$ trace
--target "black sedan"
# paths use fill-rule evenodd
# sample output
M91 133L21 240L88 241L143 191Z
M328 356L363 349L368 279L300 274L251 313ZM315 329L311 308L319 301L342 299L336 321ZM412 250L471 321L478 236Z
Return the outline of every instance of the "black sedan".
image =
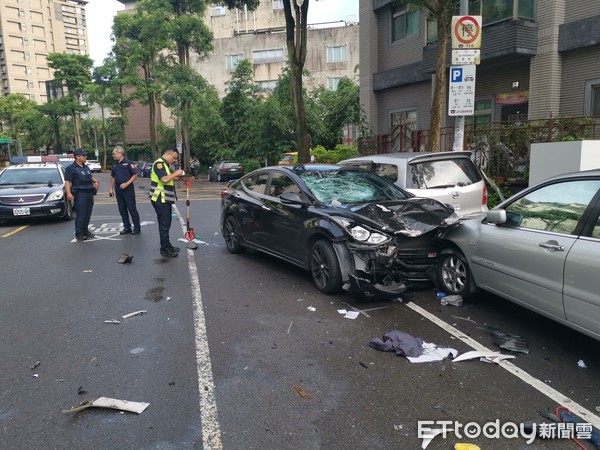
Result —
M208 174L208 181L216 180L220 182L227 181L239 178L244 175L244 167L240 165L240 163L236 161L220 161L209 167Z
M370 294L386 298L396 298L407 289L435 277L435 265L439 246L437 237L445 230L458 224L458 218L451 207L433 199L417 198L370 172L349 166L326 165L278 166L259 169L228 185L222 193L221 231L230 253L238 253L250 248L264 252L309 270L318 289L327 294L339 292L343 289L359 296Z
M7 167L0 175L0 220L19 219L34 217L56 217L68 220L72 217L73 205L66 197L64 178L64 170L59 163L37 163L35 164L21 164Z

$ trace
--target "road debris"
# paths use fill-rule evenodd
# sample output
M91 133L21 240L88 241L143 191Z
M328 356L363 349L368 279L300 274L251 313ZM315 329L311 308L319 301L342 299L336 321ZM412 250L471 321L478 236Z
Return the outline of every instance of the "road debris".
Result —
M287 334L289 334L293 323L293 321L291 321L289 326L287 330Z
M470 318L470 316L466 318L458 316L452 315L452 317L458 319L462 320L469 321L477 325L478 325L475 321Z
M95 400L90 400L82 402L79 406L62 411L65 413L79 412L85 409L95 407L112 409L136 413L139 414L143 412L149 405L149 403L128 401L104 397L100 397Z
M83 395L87 394L88 391L83 389L83 386L80 386L77 391L78 396L79 395Z
M32 370L33 370L38 367L41 363L40 361L36 361L30 368Z
M120 324L121 322L117 320L113 320L115 319L111 320L107 320L103 321L106 323L115 324Z
M368 366L365 364L361 362L359 362L359 363L363 368L368 369Z
M134 312L128 314L122 315L122 318L125 319L138 315L141 315L147 313L147 310L142 310Z
M520 336L503 332L498 329L490 328L493 336L493 342L501 348L511 351L516 352L527 354L529 353L528 343L527 343L526 339Z
M117 262L121 264L130 263L132 260L133 258L134 257L125 253L121 255L117 261Z
M456 443L454 447L455 450L480 450L480 447L474 444L466 443Z
M458 295L444 295L440 300L441 305L444 305L461 306L463 302L463 300L462 296Z
M292 386L302 398L310 398L310 395L303 390L299 385L294 383Z
M344 309L337 310L338 313L344 315L344 318L353 319L355 319L359 316L360 312L358 311L348 311Z
M93 269L87 269L83 270L83 273L92 273L93 271Z
M423 350L423 354L418 357L413 357L407 356L407 359L412 363L434 362L441 361L448 359L454 359L458 354L458 350L452 348L440 347L435 344L431 343L423 342L422 346Z
M39 374L35 373L37 374L32 374L32 377L37 378L39 377Z
M465 361L471 359L478 359L483 362L494 363L498 363L506 359L512 359L516 357L513 355L505 355L498 352L476 351L470 351L462 354L453 359L453 362L458 362Z
M581 368L587 368L587 367L584 361L583 360L579 360L578 362L578 366Z
M307 309L312 312L315 312L316 310L316 308L312 306L308 306Z

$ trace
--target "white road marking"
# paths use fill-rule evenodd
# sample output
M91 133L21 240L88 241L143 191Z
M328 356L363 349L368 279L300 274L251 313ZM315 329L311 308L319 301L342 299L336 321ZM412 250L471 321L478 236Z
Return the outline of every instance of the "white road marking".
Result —
M196 358L200 407L203 448L209 450L223 449L216 401L214 393L215 389L208 343L204 313L199 279L194 257L194 250L187 249L187 253L192 293L194 304L194 315ZM183 233L186 233L186 224L176 205L172 205L177 214Z
M504 360L497 363L503 368L551 399L559 405L567 407L572 412L577 415L583 420L589 423L595 427L600 429L600 418L592 412L568 397L539 380L530 375L510 362ZM482 344L461 332L459 330L430 313L413 302L405 303L405 305L429 320L474 349L480 351L489 352L493 350L486 347Z

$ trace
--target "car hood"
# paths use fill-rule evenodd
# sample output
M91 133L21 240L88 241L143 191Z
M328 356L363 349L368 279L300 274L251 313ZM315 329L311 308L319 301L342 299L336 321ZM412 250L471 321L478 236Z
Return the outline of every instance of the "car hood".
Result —
M362 222L389 234L404 235L411 237L416 237L438 228L446 228L455 226L460 222L451 206L446 205L433 199L425 198L411 198L404 200L377 202L355 205L343 211L346 218Z
M13 196L35 194L46 194L61 189L63 186L63 184L53 184L51 187L46 184L23 184L21 185L16 185L4 186L0 185L0 196L6 197L7 196Z

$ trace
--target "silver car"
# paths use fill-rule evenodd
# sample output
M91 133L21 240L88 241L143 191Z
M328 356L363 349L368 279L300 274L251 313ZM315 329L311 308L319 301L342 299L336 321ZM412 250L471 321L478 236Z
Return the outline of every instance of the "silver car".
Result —
M471 159L471 152L407 152L365 156L350 159L340 162L341 165L352 164L372 171L403 189L408 191L419 197L433 198L452 206L459 217L471 215L479 215L487 210L487 189L482 175Z
M459 227L447 233L441 254L438 260L437 275L439 287L448 293L469 296L478 288L494 293L584 333L596 339L600 339L600 292L598 281L600 270L600 169L563 175L551 178L519 193L489 211L484 219L463 220Z

